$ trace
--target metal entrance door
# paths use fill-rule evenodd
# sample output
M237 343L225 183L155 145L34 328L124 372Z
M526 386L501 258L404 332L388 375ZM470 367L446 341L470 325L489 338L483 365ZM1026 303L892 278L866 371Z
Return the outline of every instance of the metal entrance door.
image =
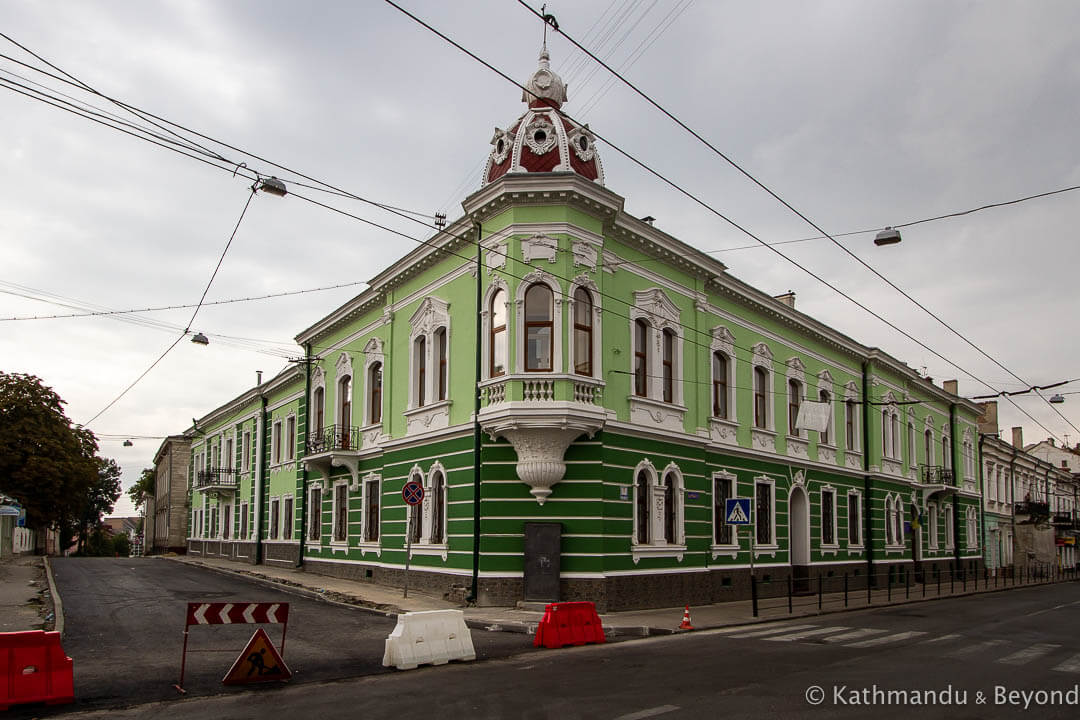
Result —
M561 555L561 523L550 523L530 522L525 524L524 601L534 601L559 602L560 559Z

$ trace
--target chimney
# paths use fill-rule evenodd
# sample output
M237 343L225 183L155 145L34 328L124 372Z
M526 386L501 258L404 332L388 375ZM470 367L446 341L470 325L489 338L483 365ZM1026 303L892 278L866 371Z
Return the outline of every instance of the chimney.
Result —
M263 373L260 369L256 371L257 379L257 385L261 386L262 382L262 377Z
M796 307L795 306L795 298L796 296L794 291L790 290L788 292L774 297L781 302L792 308Z
M958 381L954 379L955 380L949 380L943 381L942 386L945 392L949 393L953 395L958 395Z
M1048 438L1048 443L1049 443L1051 447L1056 447L1055 439L1053 438Z
M990 435L998 435L999 430L998 419L998 410L996 401L988 401L979 405L982 409L982 413L978 419L978 431L983 434Z
M1014 448L1022 450L1023 448L1023 438L1022 427L1018 426L1012 428L1012 444Z

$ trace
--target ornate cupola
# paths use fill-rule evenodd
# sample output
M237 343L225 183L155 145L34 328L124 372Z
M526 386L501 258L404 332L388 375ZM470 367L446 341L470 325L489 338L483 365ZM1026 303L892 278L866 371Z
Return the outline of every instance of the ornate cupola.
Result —
M506 131L497 127L491 141L492 148L485 168L482 185L486 185L508 173L553 172L574 172L603 185L603 169L595 147L595 137L587 125L579 125L558 111L567 100L567 87L561 77L550 69L550 59L545 45L539 57L539 67L524 85L522 100L528 108Z

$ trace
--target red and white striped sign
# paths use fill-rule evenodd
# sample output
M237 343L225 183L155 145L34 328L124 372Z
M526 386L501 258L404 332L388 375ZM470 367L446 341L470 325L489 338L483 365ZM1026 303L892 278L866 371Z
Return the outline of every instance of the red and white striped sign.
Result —
M288 623L289 603L188 603L186 625L193 625Z

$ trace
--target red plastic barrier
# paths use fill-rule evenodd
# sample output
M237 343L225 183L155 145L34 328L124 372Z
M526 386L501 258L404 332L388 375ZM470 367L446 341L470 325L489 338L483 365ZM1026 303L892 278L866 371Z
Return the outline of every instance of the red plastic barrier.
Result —
M534 640L534 647L558 648L568 645L582 645L588 643L602 643L606 641L601 621L598 615L593 602L565 602L547 604L545 614L537 628Z
M73 660L62 651L59 632L37 631L0 633L0 711L7 710L11 705L27 703L43 702L47 704L61 704L73 702Z

